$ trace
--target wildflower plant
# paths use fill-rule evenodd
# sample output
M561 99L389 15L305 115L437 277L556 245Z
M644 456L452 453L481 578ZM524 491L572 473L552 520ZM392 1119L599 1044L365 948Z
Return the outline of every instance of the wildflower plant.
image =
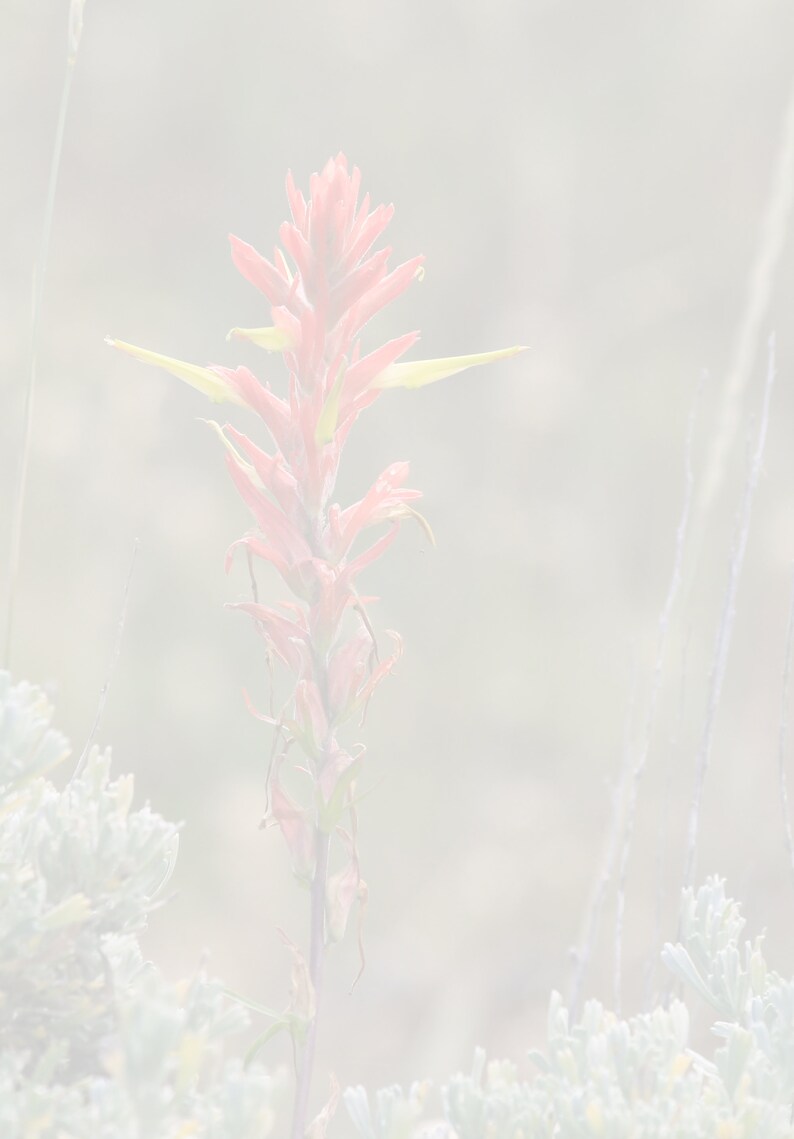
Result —
M311 919L308 954L284 937L294 961L291 1005L263 1037L287 1028L299 1052L292 1135L297 1139L305 1133L325 948L344 936L352 908L366 899L356 840L355 788L365 749L349 740L349 724L362 715L373 692L400 659L400 638L393 632L388 652L379 645L369 613L370 598L359 592L359 577L393 544L403 520L416 519L430 531L414 506L421 492L408 486L409 463L392 461L360 499L344 507L333 497L344 446L359 415L390 387L418 388L471 367L516 354L520 347L468 356L415 361L401 359L419 337L411 331L366 352L361 339L366 323L423 274L420 255L389 270L390 247L376 247L393 214L393 206L371 206L368 194L359 203L360 173L340 154L311 178L308 199L286 178L291 219L281 225L272 262L235 236L229 240L236 269L266 298L272 322L265 327L233 329L230 335L282 354L289 378L283 396L245 367L199 367L115 340L109 342L138 359L165 369L215 401L241 405L258 415L271 439L268 451L232 426L210 422L225 448L227 471L256 523L227 553L227 567L237 552L274 567L292 596L276 607L255 597L231 605L251 616L272 660L279 662L290 681L284 705L253 713L275 730L268 780L269 820L282 831L296 877L309 887ZM287 789L284 766L296 768L305 778L305 794L298 800ZM342 853L340 869L329 872L332 840ZM323 1130L331 1102L315 1122Z
M143 956L138 939L152 910L161 904L176 859L179 828L146 807L134 810L132 777L111 778L110 753L90 746L105 702L75 771L58 787L50 778L70 755L68 741L51 727L52 709L41 690L0 673L0 1138L16 1139L257 1139L287 1134L280 1103L283 1079L258 1067L257 1053L277 1031L291 1034L296 1060L291 1139L324 1139L341 1094L338 1086L312 1123L308 1121L325 949L343 938L357 902L360 919L366 899L357 843L356 802L365 751L353 732L375 690L400 659L400 637L382 646L361 581L410 519L433 533L417 510L407 462L391 462L356 502L340 505L334 492L345 445L360 414L390 387L414 388L520 352L519 348L434 360L404 360L419 336L414 331L365 350L367 323L423 273L421 256L389 269L390 249L378 245L394 211L360 196L360 174L340 154L311 179L307 198L286 178L290 212L271 261L232 236L233 263L265 298L270 323L229 333L282 357L287 376L279 391L244 367L196 366L115 340L110 343L139 360L165 369L218 403L232 403L255 413L271 441L265 448L231 425L208 421L224 447L227 469L255 524L227 552L248 558L254 596L230 605L249 615L265 647L269 673L277 663L287 679L254 714L272 729L266 821L282 832L295 876L310 897L309 944L304 950L281 933L293 960L290 1003L241 1060L225 1058L225 1040L248 1022L244 1005L268 1013L202 973L174 986ZM472 1073L451 1077L433 1103L429 1081L383 1088L371 1099L363 1087L347 1087L334 1133L369 1139L565 1139L572 1136L703 1139L793 1139L794 1125L794 981L767 965L762 937L744 941L744 917L717 876L694 889L700 809L755 491L762 465L775 367L772 337L760 429L740 509L697 763L678 934L660 954L679 991L629 1019L590 999L579 1012L579 991L591 935L581 954L569 1009L557 992L550 997L545 1048L531 1052L528 1079L509 1061L492 1061L478 1048ZM35 279L22 443L12 511L3 670L9 660L20 567L44 286L68 102L82 34L84 0L70 0L66 65ZM736 431L738 396L748 379L783 240L794 132L787 128L719 428L696 509L703 516L724 476L725 456ZM625 880L639 780L647 761L669 616L678 588L693 485L688 453L687 484L668 599L660 619L659 649L643 748L631 776L617 891L615 999L619 1005ZM787 637L779 764L788 851L794 868L785 774L786 705L794 634L794 602ZM279 603L261 598L253 563L270 565L290 595ZM713 1045L692 1033L692 1021L709 1011ZM610 871L599 882L588 928L594 930Z

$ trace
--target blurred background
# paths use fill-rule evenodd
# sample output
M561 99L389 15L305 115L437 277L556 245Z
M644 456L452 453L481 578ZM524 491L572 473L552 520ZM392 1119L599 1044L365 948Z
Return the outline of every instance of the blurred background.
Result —
M286 209L284 174L291 168L299 185L341 148L376 201L394 201L393 263L424 252L427 276L370 326L368 344L420 327L422 358L527 343L524 356L415 392L387 392L355 428L339 484L340 501L351 502L392 459L409 459L438 548L411 527L366 579L377 627L404 635L404 661L373 700L361 738L368 748L359 842L370 898L365 927L367 967L357 987L355 935L331 952L317 1070L371 1086L469 1068L474 1045L519 1059L542 1039L549 989L569 990L576 945L606 846L620 765L642 757L661 610L668 590L685 490L686 425L700 389L692 446L695 494L626 884L622 1010L643 1009L661 942L674 936L688 812L737 515L761 403L770 331L777 330L777 380L704 798L697 876L719 871L746 907L751 934L768 926L770 960L784 971L794 949L794 910L777 779L783 664L794 555L793 245L787 233L786 113L791 98L794 9L786 0L692 0L687 4L534 0L267 5L245 0L88 0L65 137L43 307L31 468L10 668L53 693L59 725L81 750L107 678L135 539L139 540L121 649L99 737L136 781L137 799L184 823L174 901L152 918L146 948L177 979L203 960L232 987L276 1008L286 1001L290 962L275 929L305 941L307 899L295 888L280 837L260 830L270 735L244 708L242 688L265 700L265 669L252 625L222 605L249 593L245 573L223 574L225 549L250 523L226 475L218 443L198 418L212 413L198 393L105 347L106 334L197 363L248 364L277 388L285 382L280 359L223 339L229 327L268 323L261 296L232 269L228 231L270 254ZM32 287L66 55L66 0L4 0L0 113L4 152L0 294L0 566L8 560L12 495L21 444ZM584 991L614 1003L615 891L610 888ZM708 509L701 495L732 374L738 427ZM277 1040L264 1059L289 1062L288 1042Z

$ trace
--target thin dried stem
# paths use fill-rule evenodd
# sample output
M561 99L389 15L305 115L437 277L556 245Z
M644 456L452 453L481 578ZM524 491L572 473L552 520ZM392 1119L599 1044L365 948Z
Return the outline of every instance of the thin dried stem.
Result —
M793 877L794 875L794 838L791 824L785 764L788 730L788 711L792 654L794 643L794 579L786 635L779 736L778 763L779 782L786 846Z
M657 831L656 875L655 898L654 931L647 961L644 1006L649 1012L655 1003L654 992L654 982L659 959L658 946L663 943L663 919L665 900L665 878L672 797L672 772L678 767L677 758L680 752L680 736L685 717L687 686L687 656L691 629L687 631L682 650L677 713L669 739L668 762L665 766L664 791L659 804Z
M658 620L657 648L651 687L641 746L628 787L628 800L624 821L617 885L615 929L614 991L615 1009L619 1014L622 973L623 932L625 913L626 882L640 786L649 755L662 683L663 669L671 616L681 584L684 552L690 518L694 483L692 464L693 439L704 378L700 378L689 414L685 447L685 484L683 505L676 533L672 570L666 598Z
M60 164L68 106L82 28L83 0L72 0L69 17L67 63L61 96L47 192L39 254L34 273L28 376L25 397L23 434L12 514L10 546L7 574L7 591L3 661L9 667L12 641L14 613L19 574L22 531L32 440L35 401L36 373L41 312Z
M621 767L611 797L610 821L607 831L607 839L601 866L587 905L583 923L584 933L580 946L573 950L574 972L570 988L568 1004L571 1020L575 1022L580 1008L585 975L592 955L608 887L613 875L617 855L620 827L628 780L631 769L631 729L636 703L638 671L635 663L632 672L630 692L624 725Z
M694 789L689 818L687 848L683 884L685 888L694 886L697 842L704 783L710 757L716 720L728 656L735 615L737 593L748 540L753 501L760 474L768 427L770 402L775 375L775 343L773 334L769 340L767 373L757 443L749 467L739 512L722 612L717 634L709 687L706 717L696 761Z
M725 383L720 420L715 434L698 504L701 513L705 512L713 501L724 479L727 456L739 428L742 397L751 376L774 288L776 270L786 242L789 217L794 196L794 86L792 86L785 114L775 170L754 260L748 283L744 310L738 328L732 361Z

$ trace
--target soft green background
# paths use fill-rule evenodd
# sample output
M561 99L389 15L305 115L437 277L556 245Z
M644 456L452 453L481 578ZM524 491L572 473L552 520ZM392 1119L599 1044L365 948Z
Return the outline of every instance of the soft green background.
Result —
M354 994L355 941L332 953L317 1068L347 1083L400 1081L468 1066L474 1044L518 1056L540 1037L549 987L568 988L572 947L603 849L624 737L641 744L653 668L657 618L666 593L683 493L686 419L705 369L693 459L702 474L745 306L792 84L794 10L788 0L693 0L679 5L622 0L267 4L244 0L89 0L67 127L46 291L30 484L12 670L57 692L59 724L82 746L107 672L134 538L140 539L121 654L100 735L114 746L118 771L135 771L139 797L185 823L175 901L152 920L146 950L177 977L203 959L232 985L275 1007L284 1003L290 965L275 927L303 940L305 900L294 887L278 835L259 831L269 734L245 712L242 687L264 700L264 668L253 628L221 606L247 592L244 573L223 574L225 547L249 525L225 473L218 443L196 418L212 412L196 393L105 348L105 333L197 362L249 362L278 386L281 361L223 341L228 327L266 323L261 298L232 269L226 236L231 231L269 253L286 210L283 182L288 167L302 186L331 153L344 149L376 201L395 201L394 261L424 252L428 275L372 326L370 343L420 326L422 357L525 343L525 356L415 393L387 393L354 432L339 488L343 502L359 494L391 459L408 458L439 547L410 527L365 583L382 598L375 619L405 636L405 660L370 706L360 844L371 899L366 919L368 967ZM688 548L628 880L624 1012L640 1007L653 944L672 935L687 812L751 423L760 403L768 331L778 330L778 380L705 798L699 870L724 872L755 926L769 924L773 965L793 949L792 896L776 781L782 666L794 545L793 246L784 246L722 491ZM2 6L2 276L0 280L0 556L7 558L11 494L20 445L32 280L65 57L66 2L5 0ZM610 900L587 990L611 999L613 906ZM286 1042L270 1046L273 1063L290 1059Z

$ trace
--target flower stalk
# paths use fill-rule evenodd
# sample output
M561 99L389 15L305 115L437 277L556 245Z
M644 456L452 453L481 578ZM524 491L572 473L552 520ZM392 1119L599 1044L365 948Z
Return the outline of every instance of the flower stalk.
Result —
M345 441L362 412L390 387L420 387L463 370L516 354L521 348L429 361L402 361L419 333L405 333L364 354L360 336L367 322L421 275L422 257L413 257L389 271L390 248L375 248L393 213L393 206L371 207L368 194L359 203L360 173L340 154L311 178L308 199L286 178L291 218L282 224L272 262L237 237L230 237L232 258L241 274L262 293L270 309L270 326L233 329L230 335L282 354L288 375L287 392L280 396L245 367L196 366L118 341L109 343L141 361L166 369L217 403L232 402L255 412L272 440L267 451L232 426L209 422L224 444L226 465L234 485L253 516L254 527L229 548L227 567L237 552L274 569L292 596L277 607L261 602L258 595L230 606L251 616L269 652L290 678L290 692L281 710L253 711L274 729L276 741L268 779L269 822L282 832L296 878L311 888L308 959L284 936L293 957L292 1000L280 1022L263 1035L268 1039L280 1026L290 1030L299 1055L292 1127L293 1139L306 1135L325 950L344 935L352 908L366 899L356 843L355 788L364 750L347 742L349 722L362 717L372 693L400 659L400 638L394 633L392 652L382 655L357 579L393 544L403 520L414 518L427 525L414 508L420 492L407 486L408 463L391 462L359 500L343 508L333 497ZM285 768L309 780L305 794L296 801L281 780ZM322 1135L335 1103L335 1095L311 1125L312 1135ZM341 856L341 869L329 873L332 848Z
M328 834L317 833L316 862L311 891L310 926L310 955L309 974L315 997L314 1015L308 1027L305 1044L298 1063L291 1134L293 1139L302 1139L305 1131L315 1054L319 1007L321 998L325 945L325 912L330 838Z

